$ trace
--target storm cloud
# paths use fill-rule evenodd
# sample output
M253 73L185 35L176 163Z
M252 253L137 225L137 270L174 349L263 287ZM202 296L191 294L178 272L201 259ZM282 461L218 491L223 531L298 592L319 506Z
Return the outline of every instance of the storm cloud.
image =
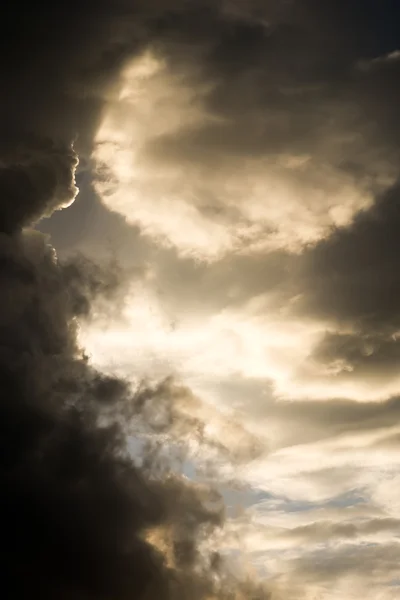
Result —
M45 598L167 598L246 597L253 590L260 598L269 594L250 582L236 583L233 577L225 575L215 551L201 551L201 542L223 523L223 508L216 495L169 472L158 478L148 460L145 467L136 466L129 452L127 437L128 421L119 423L134 402L134 391L126 380L103 374L92 366L79 342L79 320L89 319L96 301L115 302L125 281L117 264L105 266L83 256L60 260L47 236L31 228L39 219L72 203L77 193L75 178L79 148L83 153L107 90L126 55L122 18L128 7L85 3L78 6L32 8L26 14L12 9L4 23L9 27L7 40L2 36L3 94L0 189L0 282L2 302L0 336L1 425L0 429L1 465L2 580L10 599L35 594ZM136 27L129 34L129 53L135 53ZM113 18L119 25L113 34Z
M2 79L0 161L0 288L1 470L4 576L17 598L38 591L43 598L222 598L326 599L396 597L399 518L399 316L398 234L399 174L399 8L393 0L355 2L302 0L88 1L53 7L10 8L3 20L0 61ZM254 570L265 579L268 590L258 585ZM243 495L245 509L234 498Z

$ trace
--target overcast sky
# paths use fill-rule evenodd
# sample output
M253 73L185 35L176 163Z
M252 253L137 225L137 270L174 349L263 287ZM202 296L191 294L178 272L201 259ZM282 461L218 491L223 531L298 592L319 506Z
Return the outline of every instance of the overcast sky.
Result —
M1 37L0 248L2 312L0 334L0 380L3 391L0 432L0 485L8 491L1 503L7 560L4 567L18 598L36 591L44 598L74 600L183 600L393 600L399 598L400 524L400 182L400 7L395 0L71 0L67 5L10 11Z

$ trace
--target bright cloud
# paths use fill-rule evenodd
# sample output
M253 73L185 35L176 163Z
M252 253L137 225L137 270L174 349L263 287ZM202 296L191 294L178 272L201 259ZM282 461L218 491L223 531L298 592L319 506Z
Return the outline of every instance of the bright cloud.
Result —
M98 171L96 188L103 201L110 209L120 212L132 223L140 226L143 233L165 245L175 247L182 254L209 261L231 252L249 253L263 249L284 248L297 252L305 244L315 242L325 236L331 228L348 224L357 212L372 205L371 175L360 178L340 170L319 155L281 153L256 156L225 156L223 147L218 153L218 134L222 140L228 135L225 129L236 127L228 117L215 116L207 106L207 100L217 83L205 85L199 76L182 72L175 73L166 62L155 53L148 51L124 70L119 94L108 106L97 134L94 158ZM257 128L268 130L268 120L261 116L252 126L257 136ZM211 138L205 148L201 136L202 131L213 131ZM196 147L199 154L193 158Z
M146 275L133 282L122 312L105 325L94 319L81 325L80 340L96 365L136 382L143 378L156 382L172 375L186 390L174 405L185 425L190 415L198 421L209 446L201 452L193 434L191 461L212 464L210 472L225 493L229 515L227 526L211 541L230 555L237 552L266 578L277 600L394 600L398 593L397 564L400 554L400 506L398 501L400 430L398 319L398 199L396 151L375 126L375 89L391 89L384 77L399 63L397 50L361 64L352 54L340 78L329 63L322 70L313 44L298 60L299 77L284 49L275 50L283 63L269 61L268 21L229 4L229 16L246 14L246 27L262 27L261 43L251 68L234 68L222 49L226 39L200 42L188 59L177 57L183 48L159 44L138 55L122 72L118 90L106 105L94 143L95 189L103 205L126 218L126 227L139 232ZM234 464L216 460L209 447L226 448L247 458ZM190 438L190 426L175 435ZM245 51L233 61L235 66L246 59ZM133 243L129 250L134 257L138 247ZM309 34L300 28L302 41ZM194 477L195 465L186 468Z

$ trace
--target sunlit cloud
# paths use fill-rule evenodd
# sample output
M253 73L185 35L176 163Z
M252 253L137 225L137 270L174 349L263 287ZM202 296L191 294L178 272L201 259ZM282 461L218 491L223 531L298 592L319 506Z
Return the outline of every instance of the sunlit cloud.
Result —
M195 417L193 432L179 426L174 435L190 441L192 463L214 463L207 475L227 488L229 520L212 542L230 556L240 550L267 580L277 600L346 600L353 598L392 600L397 589L393 557L398 555L399 507L395 494L400 472L395 465L400 451L398 358L395 284L390 265L395 248L386 243L384 227L395 227L392 195L396 193L396 151L383 141L371 118L365 117L354 98L372 78L399 63L397 50L369 60L349 58L348 72L358 80L337 92L330 87L329 74L302 77L286 78L274 64L233 74L205 66L212 42L195 47L198 54L185 61L155 44L125 66L114 95L108 97L94 143L95 189L102 203L135 227L151 249L150 269L132 285L120 314L105 325L94 318L81 324L80 341L94 364L137 385L144 379L156 385L170 375L187 391L174 395L174 409L184 425ZM272 32L268 17L239 3L228 3L224 9L228 19L241 19L263 36ZM247 459L228 465L228 458L217 460L212 449L220 445ZM245 507L241 506L230 486L233 479L244 489ZM195 440L198 422L206 444L202 451ZM373 585L365 576L366 566L375 573Z
M81 327L81 341L95 362L105 368L115 368L132 377L159 377L177 374L197 390L204 391L203 380L225 380L236 377L263 382L268 381L276 397L285 400L327 400L337 398L367 401L389 398L400 391L400 378L395 370L380 377L379 372L369 376L347 364L344 359L321 362L315 360L315 351L325 339L331 323L317 320L303 320L284 310L280 311L272 304L268 313L268 296L257 302L252 300L237 308L225 308L218 312L198 315L189 312L177 318L171 317L151 281L143 280L132 285L119 320L109 321L107 325L94 321Z
M226 137L226 127L235 128L231 118L215 115L207 106L207 99L218 82L204 83L196 73L174 72L166 60L159 57L155 52L148 51L124 70L119 94L106 108L103 120L96 136L96 145L93 156L97 167L96 189L108 207L123 214L130 222L140 227L143 233L163 245L175 247L182 254L208 261L217 259L229 252L251 253L256 251L280 248L298 251L306 244L313 243L327 235L332 228L349 224L357 212L370 206L379 177L365 175L363 179L336 167L322 156L282 152L257 156L225 155L224 149L218 150L219 139ZM260 116L260 121L248 126L268 131L268 118ZM202 133L213 132L203 148ZM381 183L389 182L388 173Z
M177 410L206 424L205 432L209 441L218 440L235 452L239 439L251 445L255 439L258 451L248 460L230 467L203 448L201 455L192 454L193 460L213 461L213 471L207 471L221 483L234 477L244 487L250 508L244 510L232 500L232 515L214 542L227 555L238 547L260 573L266 573L277 597L310 600L318 593L332 600L343 600L343 594L362 594L369 600L374 600L382 581L393 577L393 566L383 564L375 588L358 578L359 566L354 561L349 572L337 572L337 585L332 592L330 571L338 557L369 547L378 547L384 553L395 545L400 528L397 520L399 509L396 493L399 470L394 466L400 451L400 430L396 422L397 402L383 399L387 388L346 371L350 379L341 381L340 369L335 373L315 362L313 353L325 338L328 324L314 320L296 319L290 311L271 303L268 314L268 297L243 303L239 306L198 314L189 310L176 318L172 318L155 286L155 273L133 283L119 317L106 325L93 321L81 325L81 340L94 364L138 383L143 377L156 381L173 374L196 394L199 401L178 403ZM329 570L308 568L317 553ZM396 390L397 380L393 380L391 389ZM383 600L395 598L384 594ZM374 559L366 553L366 560Z

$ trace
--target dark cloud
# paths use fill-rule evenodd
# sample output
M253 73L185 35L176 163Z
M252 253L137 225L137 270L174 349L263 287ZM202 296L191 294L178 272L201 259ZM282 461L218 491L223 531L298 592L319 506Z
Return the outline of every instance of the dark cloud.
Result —
M2 25L9 28L1 38L2 88L7 90L1 101L4 134L0 149L0 289L2 300L0 316L0 484L2 491L0 504L2 540L1 581L8 598L24 598L33 594L45 598L80 599L121 598L195 598L268 597L268 593L249 582L238 583L224 575L217 553L201 553L201 541L223 523L223 508L215 494L168 473L159 478L148 460L145 468L137 466L129 455L126 434L130 424L120 422L134 400L128 383L94 370L78 342L79 319L89 318L96 301L116 302L124 277L117 264L100 265L82 256L59 260L46 235L29 229L38 219L71 202L75 196L74 174L77 158L71 144L79 133L83 152L88 147L105 91L128 54L135 52L137 26L127 32L122 17L127 16L127 5L85 2L50 7L36 6L25 12L13 7Z
M398 342L395 336L391 335L367 334L334 334L327 334L323 340L314 350L309 358L322 366L331 367L334 372L336 367L336 381L360 378L363 382L378 380L384 381L397 376L400 355Z
M367 330L371 336L375 331L379 333L394 333L398 326L398 310L400 283L397 256L399 248L398 236L399 216L399 188L397 184L383 195L370 210L361 213L351 227L334 232L328 239L323 241L304 256L304 268L302 274L302 284L307 291L299 302L311 313L336 320L362 331Z
M74 200L77 190L71 174L75 169L78 163L77 157L72 147L63 147L53 143L49 140L42 140L34 138L19 140L6 138L2 140L0 175L0 194L2 199L1 210L1 224L3 232L10 233L32 223L37 219L43 216L50 216L54 210L70 204Z
M245 3L237 3L239 10L231 12L231 18L204 3L196 19L196 12L183 12L160 22L156 45L163 57L168 57L175 68L184 68L186 73L200 73L203 80L212 84L213 88L206 100L206 107L219 121L183 129L177 133L167 134L150 141L146 151L166 161L200 162L213 168L216 160L224 164L230 158L269 157L281 152L323 154L325 159L343 169L367 169L371 167L366 144L389 143L388 135L395 137L389 130L398 119L395 110L398 100L398 63L380 69L359 71L356 67L359 61L366 61L396 50L400 32L395 19L387 19L396 9L389 1L378 4L371 1L365 4L340 2L325 2L323 8L316 2L297 0L290 2L281 2L279 12L266 4L264 18L243 19L240 9L245 12Z
M89 405L103 398L106 382L90 369L76 342L75 303L71 300L62 270L56 263L53 252L41 234L25 233L1 237L1 284L4 301L2 308L0 376L2 393L1 410L1 462L3 554L2 578L10 584L11 597L19 597L36 589L45 597L105 597L109 594L126 593L128 580L134 580L142 588L141 578L152 571L151 551L134 537L142 523L149 523L160 514L156 495L142 483L140 475L121 455L122 447L117 431L96 426L96 413ZM107 402L115 402L126 389L108 386ZM129 575L125 565L128 552L133 553L138 571Z
M51 246L41 233L29 230L20 232L15 221L14 230L0 236L1 288L2 304L0 338L0 382L2 391L0 439L1 453L0 475L2 491L1 508L3 558L2 579L14 598L38 591L43 598L159 598L204 597L214 592L228 598L230 582L224 582L227 591L217 592L214 577L201 571L202 560L196 544L206 532L221 524L221 508L209 501L207 493L170 476L163 480L155 478L150 471L138 469L129 458L125 439L115 417L109 425L111 413L123 414L131 396L129 386L122 381L103 376L92 368L77 342L77 317L88 316L95 296L108 297L118 287L118 270L103 270L83 257L63 263L58 261ZM168 531L167 548L172 557L168 560L145 539L146 530Z

